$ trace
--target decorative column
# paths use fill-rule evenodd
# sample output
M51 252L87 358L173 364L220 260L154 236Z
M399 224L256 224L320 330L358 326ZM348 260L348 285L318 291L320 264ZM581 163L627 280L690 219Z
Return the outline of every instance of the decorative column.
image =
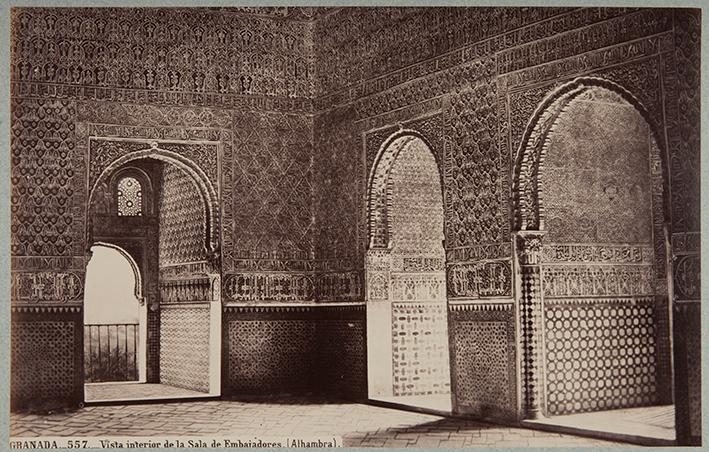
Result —
M541 275L540 261L544 231L526 231L517 232L517 251L520 265L521 279L520 317L523 361L522 372L525 398L523 407L525 419L538 419L543 417L544 380L543 329L543 321Z

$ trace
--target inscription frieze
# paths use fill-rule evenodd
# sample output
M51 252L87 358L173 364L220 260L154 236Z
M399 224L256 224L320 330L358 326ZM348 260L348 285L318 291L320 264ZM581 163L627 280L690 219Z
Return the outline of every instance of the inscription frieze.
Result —
M83 294L83 274L66 272L11 272L11 299L13 303L39 303L43 302L64 303L75 301L80 301Z
M484 244L448 249L446 251L446 260L449 262L460 262L485 260L502 259L511 257L512 253L512 247L510 242L496 243Z
M612 266L600 265L545 265L542 267L544 298L562 297L603 296L615 295L619 296L638 295L654 295L654 274L652 265L616 265Z
M593 263L628 263L649 264L653 263L654 255L653 246L637 245L597 245L575 244L562 244L544 243L542 250L542 261L546 263L576 262Z
M471 298L484 297L502 297L511 296L512 291L511 268L510 261L504 260L499 261L493 261L459 264L451 265L448 269L447 285L448 295L451 297Z
M588 52L541 65L531 67L501 76L508 90L512 91L517 88L545 81L585 74L598 69L621 63L654 55L666 49L672 42L672 35L669 31L649 38L643 38L608 48Z
M223 290L225 301L239 301L243 302L258 301L311 301L313 293L313 279L310 275L290 273L239 273L237 274L229 274L224 277Z
M362 279L361 272L337 272L333 273L326 273L316 274L314 278L315 282L315 290L317 301L361 301L362 293Z
M548 39L536 41L499 53L497 58L499 74L505 73L563 58L580 53L617 44L629 40L666 31L672 27L672 17L665 11L647 8L628 15L610 19L604 22L557 35Z

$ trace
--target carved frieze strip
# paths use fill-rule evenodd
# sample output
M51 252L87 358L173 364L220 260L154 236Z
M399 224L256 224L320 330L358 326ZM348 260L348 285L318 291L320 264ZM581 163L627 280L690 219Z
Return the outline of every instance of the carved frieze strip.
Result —
M545 299L550 298L578 297L589 296L607 296L650 295L654 294L654 273L652 265L595 265L591 264L579 265L570 265L557 264L553 265L543 265L543 289Z
M445 275L445 271L411 271L407 272L399 271L391 271L391 280L411 280L424 281L437 280L441 278Z
M315 100L315 107L317 112L327 109L334 105L341 105L353 102L360 102L365 98L378 95L385 91L397 89L402 85L422 79L440 76L442 72L457 68L467 62L490 56L494 53L495 40L489 39L468 47L456 50L377 78L358 83L342 91L322 96Z
M241 7L229 6L227 7L209 7L210 13L215 11L221 14L232 14L246 17L253 16L261 16L269 18L285 19L294 22L311 22L336 13L343 8L339 7L281 6L276 7L264 6L257 6ZM190 7L189 10L194 9Z
M612 264L618 263L627 264L650 264L654 262L654 253L653 246L649 245L637 245L633 244L623 245L615 245L611 244L605 245L573 244L561 243L544 243L542 250L542 262L549 263L577 262L599 264L603 263Z
M161 303L175 303L209 301L212 299L212 282L210 277L206 277L189 278L166 280L161 280L159 286L160 297Z
M108 125L112 124L119 125L149 127L188 128L192 134L199 133L204 129L215 128L230 129L232 125L232 112L226 109L199 107L160 106L147 104L141 104L101 101L82 101L77 103L78 121L101 125ZM92 132L91 135L98 136L107 136L97 132ZM220 141L218 139L209 141Z
M357 270L356 266L353 261L353 256L348 258L330 259L317 259L312 261L313 269L318 272L337 272L350 271Z
M484 58L457 66L439 74L416 80L400 85L371 97L356 100L354 106L357 118L367 118L391 111L432 98L446 95L456 88L486 78L495 77L495 63L493 58Z
M362 284L363 279L360 271L324 273L316 274L314 278L315 292L318 301L349 301L360 300L362 296Z
M13 272L11 274L11 299L13 303L38 303L42 302L61 303L67 303L74 300L80 300L83 295L83 282L84 276L83 272L59 272L55 271L37 272Z
M447 262L464 262L501 259L510 258L512 255L512 246L510 242L504 242L502 243L478 244L464 247L450 248L446 250L446 258Z
M194 301L190 302L178 302L160 303L160 309L204 309L206 310L210 309L210 301Z
M257 47L265 43L251 35L253 26L261 26L266 33L279 31L285 33L312 29L306 22L337 12L341 8L320 7L231 7L172 7L157 8L147 11L143 8L107 7L72 10L62 7L52 6L43 8L17 8L12 15L15 31L19 36L60 37L76 39L92 39L98 36L104 39L121 39L127 42L160 43L175 37L177 33L189 27L189 32L185 38L189 42L216 45L241 44ZM288 47L289 51L298 52L300 43L286 46L288 40L281 36L271 36L271 44L277 48ZM287 20L264 21L256 16ZM172 23L173 28L165 29L163 22ZM212 26L206 30L200 27L207 22ZM239 36L245 30L251 33Z
M137 138L148 139L154 141L170 140L193 141L220 142L226 147L230 147L231 143L231 133L228 129L210 128L195 128L175 126L137 126L88 123L77 123L77 135L84 137L98 137Z
M636 12L584 27L577 28L563 33L557 33L546 39L538 40L497 53L498 73L502 74L564 58L583 52L610 46L645 36L657 34L672 29L672 16L665 10L648 8Z
M430 272L441 271L445 269L445 259L441 257L424 256L406 257L392 256L391 265L391 270L394 272Z
M205 93L162 91L130 88L108 87L95 87L54 83L22 81L11 83L11 96L16 97L33 97L129 103L192 107L197 106L205 106L246 111L300 112L308 113L313 111L313 101L309 98L300 98L246 95L231 93Z
M545 81L582 75L598 69L654 55L665 50L672 45L672 32L664 32L657 35L641 38L637 40L598 50L594 50L555 61L502 75L500 79L509 92L513 92L518 89Z
M215 270L207 261L202 261L198 262L193 262L161 267L159 271L161 279L184 277L191 277L195 275L204 275L215 272Z
M672 251L674 255L685 254L692 254L699 253L701 249L701 236L700 232L687 232L683 233L672 233Z
M246 249L234 248L233 253L234 259L241 260L270 260L293 261L311 261L311 255L310 251L296 250L263 251Z
M492 55L495 51L501 51L533 41L551 36L631 12L637 9L619 8L584 8L561 14L495 37L479 41L443 54L389 73L385 75L358 82L344 89L320 97L314 102L317 112L326 109L333 105L339 105L387 90L412 80L430 75L473 60Z
M11 256L11 271L47 271L70 270L84 271L86 264L86 258L82 256Z
M633 306L641 304L648 305L651 307L655 307L655 299L652 297L618 297L616 298L594 298L590 299L586 298L562 298L545 300L544 303L545 307L552 307L558 305L587 305L602 308L603 305L629 305Z
M405 309L420 308L427 309L431 308L434 303L427 301L417 301L397 300L392 302L392 308L394 309L398 308ZM437 306L432 309L439 309Z
M365 303L350 303L344 304L330 303L314 304L310 304L292 305L277 304L261 305L256 304L242 305L226 304L224 307L224 312L229 313L279 313L302 312L313 312L322 310L339 311L362 312L366 310Z
M225 300L230 301L305 301L313 299L313 276L309 274L293 273L236 273L225 275L223 281L223 293Z
M445 272L415 273L392 273L390 275L390 300L397 301L423 301L432 302L445 301L446 297L445 290Z
M81 305L73 305L51 306L47 305L35 306L20 306L13 305L11 308L11 313L80 313L83 309Z
M238 259L234 259L234 270L239 271L251 272L254 271L275 271L279 272L284 271L293 271L310 272L315 270L314 262L310 260L291 260L269 259Z
M447 289L449 297L471 298L486 297L506 297L512 295L512 275L511 260L490 261L449 265L447 273Z
M509 301L492 303L490 302L451 302L449 304L449 310L458 312L463 311L512 311L515 304Z

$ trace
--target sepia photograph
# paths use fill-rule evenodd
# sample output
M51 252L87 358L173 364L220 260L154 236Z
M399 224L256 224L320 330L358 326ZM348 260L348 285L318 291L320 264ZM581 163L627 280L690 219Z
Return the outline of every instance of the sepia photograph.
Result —
M6 136L8 233L8 384L8 441L0 449L123 448L468 448L702 446L700 267L700 105L702 9L669 7L384 6L205 6L201 7L15 6L7 9L9 57Z

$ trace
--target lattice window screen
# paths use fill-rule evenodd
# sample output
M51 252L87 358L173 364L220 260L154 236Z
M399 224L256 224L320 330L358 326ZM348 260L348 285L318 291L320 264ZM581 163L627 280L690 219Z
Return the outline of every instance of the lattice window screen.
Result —
M117 188L117 204L118 216L142 216L142 188L140 182L136 179L132 177L124 177L119 182Z

